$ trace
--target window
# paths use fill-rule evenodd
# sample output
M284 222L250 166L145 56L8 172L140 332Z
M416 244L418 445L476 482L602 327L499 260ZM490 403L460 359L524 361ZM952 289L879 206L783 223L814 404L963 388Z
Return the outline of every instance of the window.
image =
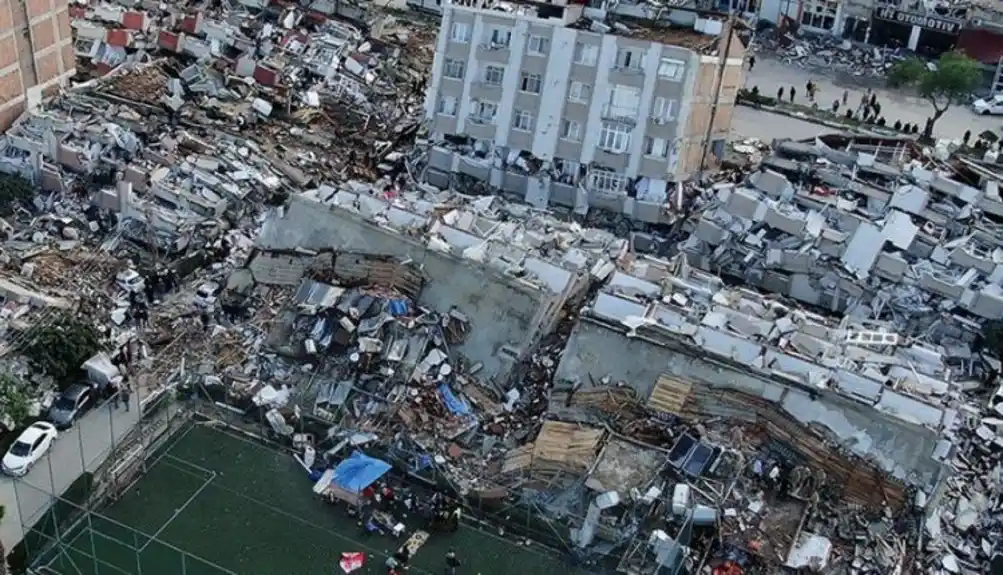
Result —
M591 86L581 82L574 81L570 83L568 99L574 102L587 103L591 100Z
M499 86L503 83L505 69L503 67L489 65L485 67L484 78L485 84L493 86Z
M827 31L831 31L834 27L836 15L839 4L839 0L807 0L803 4L803 10L801 16L801 24L805 26Z
M592 169L589 174L589 179L590 189L598 192L613 193L621 193L624 188L625 178L623 175L607 169Z
M681 61L669 58L662 58L659 64L658 71L658 76L664 79L675 81L681 80L684 74L685 68L685 63Z
M574 62L578 64L589 66L595 66L598 60L599 50L598 46L586 44L577 43L575 49Z
M603 122L600 132L598 147L611 153L623 153L627 151L630 139L629 127L624 124L617 122Z
M530 131L533 129L534 115L527 110L515 110L513 123L513 127L517 130L526 131Z
M617 54L616 67L621 69L636 70L640 70L642 65L643 55L641 52L628 49L620 49Z
M528 51L530 54L541 55L545 55L549 50L550 41L548 38L541 36L531 36L528 43Z
M560 136L563 139L568 141L577 142L581 140L581 126L579 122L568 120L563 120L562 122Z
M468 43L471 38L471 31L469 25L465 23L454 22L451 26L450 39L452 42L463 43Z
M480 101L474 102L472 118L478 123L491 123L494 121L497 111L497 104L492 102Z
M620 85L615 85L611 91L610 99L605 111L605 116L616 117L636 117L639 111L641 91L635 87Z
M542 78L540 74L530 74L523 72L521 77L520 88L521 91L535 94L539 94L541 90Z
M465 71L465 62L457 59L445 59L443 75L447 78L458 79L463 79Z
M439 114L447 116L454 116L456 115L458 103L455 97L446 96L440 98L437 105L436 112Z
M668 149L668 145L667 140L660 138L656 138L646 137L644 144L644 153L646 156L658 158L663 158L667 157Z
M508 48L510 45L512 33L510 29L504 28L492 28L490 39L490 44L495 47L504 48Z
M663 97L656 97L653 102L651 117L657 121L669 121L675 119L675 109L676 101Z
M560 176L567 178L572 178L578 176L581 169L581 164L577 161L558 158L554 158L554 165Z

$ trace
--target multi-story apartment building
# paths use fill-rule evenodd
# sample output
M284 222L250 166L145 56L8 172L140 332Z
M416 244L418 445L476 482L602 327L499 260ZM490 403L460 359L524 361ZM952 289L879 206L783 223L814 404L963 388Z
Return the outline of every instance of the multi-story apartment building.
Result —
M439 185L455 185L458 172L486 182L491 188L521 194L533 205L564 204L581 212L592 206L623 212L646 221L662 221L666 200L674 195L670 184L683 181L712 166L723 151L736 93L743 83L744 47L725 16L668 9L657 24L633 21L627 25L606 18L606 12L557 0L550 4L521 3L465 5L445 1L435 60L425 103L431 142L428 179Z
M68 5L68 0L0 0L0 130L6 130L28 105L38 102L44 97L54 93L75 74L75 58Z

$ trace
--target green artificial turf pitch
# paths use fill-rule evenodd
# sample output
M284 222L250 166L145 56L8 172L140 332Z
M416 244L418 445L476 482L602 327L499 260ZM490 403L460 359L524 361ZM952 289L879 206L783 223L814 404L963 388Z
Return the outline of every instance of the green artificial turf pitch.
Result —
M385 560L404 540L378 535L363 535L359 525L340 508L322 503L312 492L306 473L290 456L220 430L197 425L184 433L132 488L109 507L76 524L60 537L64 543L47 554L44 562L52 572L70 575L296 575L343 573L338 564L343 552L366 552L366 566L358 574L386 574ZM574 571L563 561L540 547L521 545L474 528L463 527L456 533L434 533L411 560L409 573L445 573L444 555L451 546L456 549L462 562L460 573L474 575L548 575Z

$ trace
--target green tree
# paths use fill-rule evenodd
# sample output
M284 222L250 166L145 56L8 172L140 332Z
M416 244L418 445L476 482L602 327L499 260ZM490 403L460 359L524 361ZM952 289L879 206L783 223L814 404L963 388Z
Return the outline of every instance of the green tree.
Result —
M895 63L889 71L888 80L893 87L914 87L920 96L928 100L934 108L934 114L924 129L924 138L932 139L934 125L944 114L952 104L964 101L981 85L982 79L981 65L976 61L960 53L952 52L943 54L934 68L918 58L909 58Z
M15 175L0 173L0 215L8 215L12 213L14 207L18 202L29 200L35 196L35 190L31 183L24 179Z
M83 364L101 349L101 336L92 323L69 313L64 313L51 322L30 328L26 335L26 342L23 352L30 362L33 368L54 378L61 389L73 383L77 378Z
M32 400L30 391L24 383L9 374L0 374L0 419L11 431L27 423L31 415L31 406Z

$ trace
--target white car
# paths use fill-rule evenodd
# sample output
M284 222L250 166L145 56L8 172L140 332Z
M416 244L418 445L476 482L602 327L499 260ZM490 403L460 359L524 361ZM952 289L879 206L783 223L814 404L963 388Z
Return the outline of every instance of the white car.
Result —
M133 269L128 269L120 272L116 275L116 282L121 289L127 292L140 292L144 290L145 286L145 280L138 272Z
M1003 115L1003 94L997 94L987 99L979 99L974 101L972 105L973 112L980 115Z
M207 282L200 285L195 292L195 299L198 304L206 308L211 308L215 306L217 295L220 290L220 286L215 282Z
M2 468L6 474L19 477L25 475L31 468L50 448L58 435L57 429L53 424L46 422L36 422L23 431L16 441L12 444L7 453L2 460Z

